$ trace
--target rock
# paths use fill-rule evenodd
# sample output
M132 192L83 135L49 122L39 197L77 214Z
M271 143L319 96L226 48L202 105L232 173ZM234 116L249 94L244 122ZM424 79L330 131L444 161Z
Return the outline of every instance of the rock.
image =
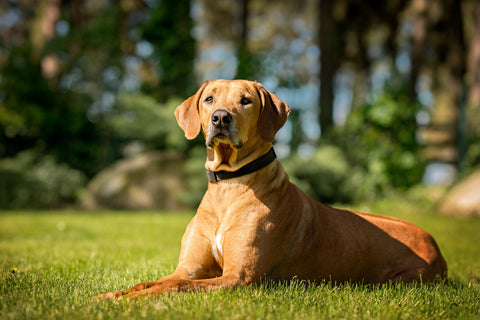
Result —
M183 161L182 156L176 153L160 152L156 151L142 154L122 160L105 169L92 179L88 185L86 194L82 201L82 206L87 209L120 209L135 210L156 209L175 210L185 208L176 198L176 194L186 191L186 184L181 176Z
M480 171L477 171L469 176L454 187L449 191L445 198L441 203L438 210L442 213L460 216L471 216L475 215L480 216Z

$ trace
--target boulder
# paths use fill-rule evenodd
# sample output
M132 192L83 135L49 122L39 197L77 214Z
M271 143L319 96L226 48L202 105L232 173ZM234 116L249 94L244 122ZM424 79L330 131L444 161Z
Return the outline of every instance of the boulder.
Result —
M480 216L480 171L477 171L469 176L451 189L439 206L439 211L442 213L460 216L471 216L475 215Z
M142 154L118 161L95 176L88 185L86 193L82 201L82 206L87 209L120 209L135 210L156 209L175 210L185 208L176 198L179 193L185 192L186 186L181 174L183 158L179 153L161 152L157 151Z

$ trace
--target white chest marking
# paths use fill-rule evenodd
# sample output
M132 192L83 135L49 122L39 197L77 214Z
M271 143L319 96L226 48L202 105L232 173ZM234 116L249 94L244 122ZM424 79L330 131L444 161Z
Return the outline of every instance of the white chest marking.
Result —
M223 259L222 237L221 233L218 233L215 237L214 242L212 246L212 252L214 256L217 261L220 261L221 257Z

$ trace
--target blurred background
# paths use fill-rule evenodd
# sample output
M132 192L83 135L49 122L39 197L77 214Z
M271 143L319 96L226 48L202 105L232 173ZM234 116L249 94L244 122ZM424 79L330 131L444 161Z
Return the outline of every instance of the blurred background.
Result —
M237 0L119 0L5 0L0 3L0 209L65 207L131 209L183 209L196 207L206 187L204 168L205 150L202 139L187 141L175 121L173 110L186 98L193 95L203 81L216 78L257 80L291 106L292 112L287 124L277 135L276 150L292 180L313 197L328 203L350 203L374 200L392 194L404 195L433 186L445 188L475 172L480 162L480 0L303 0L297 1Z

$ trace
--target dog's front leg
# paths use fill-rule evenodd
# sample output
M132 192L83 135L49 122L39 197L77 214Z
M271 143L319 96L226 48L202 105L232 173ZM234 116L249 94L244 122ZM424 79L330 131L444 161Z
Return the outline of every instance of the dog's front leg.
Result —
M171 281L179 281L187 279L200 279L211 278L222 275L221 270L215 261L211 249L212 245L210 240L212 231L214 224L206 219L209 215L200 207L197 213L188 226L182 239L182 242L178 267L172 274L155 281L142 283L136 285L128 289L124 290L108 292L95 297L97 300L109 298L115 298L120 299L130 294L134 296L136 292L144 292L150 288L155 287L162 287L161 284L166 283L171 283Z
M130 292L123 297L129 300L135 300L141 297L146 297L144 298L159 296L168 293L174 293L192 291L204 291L225 289L248 285L248 283L236 275L232 274L230 275L223 275L217 278L203 279L176 279L160 280L155 284L147 289Z
M224 236L223 246L224 262L222 271L213 275L204 267L199 269L196 260L191 259L196 255L192 252L183 256L181 255L180 262L177 271L183 270L186 277L179 279L162 279L148 288L141 290L128 293L125 297L128 299L136 299L140 297L157 296L167 293L183 292L190 291L201 291L218 290L250 285L260 282L267 274L276 255L272 256L272 252L279 253L274 249L278 250L279 241L275 242L265 241L255 241L256 237L256 232L251 231L249 227L244 225L234 227L229 227ZM213 259L211 253L209 258ZM259 224L254 223L255 227Z
M178 274L174 273L172 274L155 281L143 283L138 284L128 289L109 292L101 294L95 297L95 299L99 300L116 298L120 299L124 296L132 293L135 292L143 291L156 285L157 285L162 282L171 280L175 279L179 279L182 277Z

